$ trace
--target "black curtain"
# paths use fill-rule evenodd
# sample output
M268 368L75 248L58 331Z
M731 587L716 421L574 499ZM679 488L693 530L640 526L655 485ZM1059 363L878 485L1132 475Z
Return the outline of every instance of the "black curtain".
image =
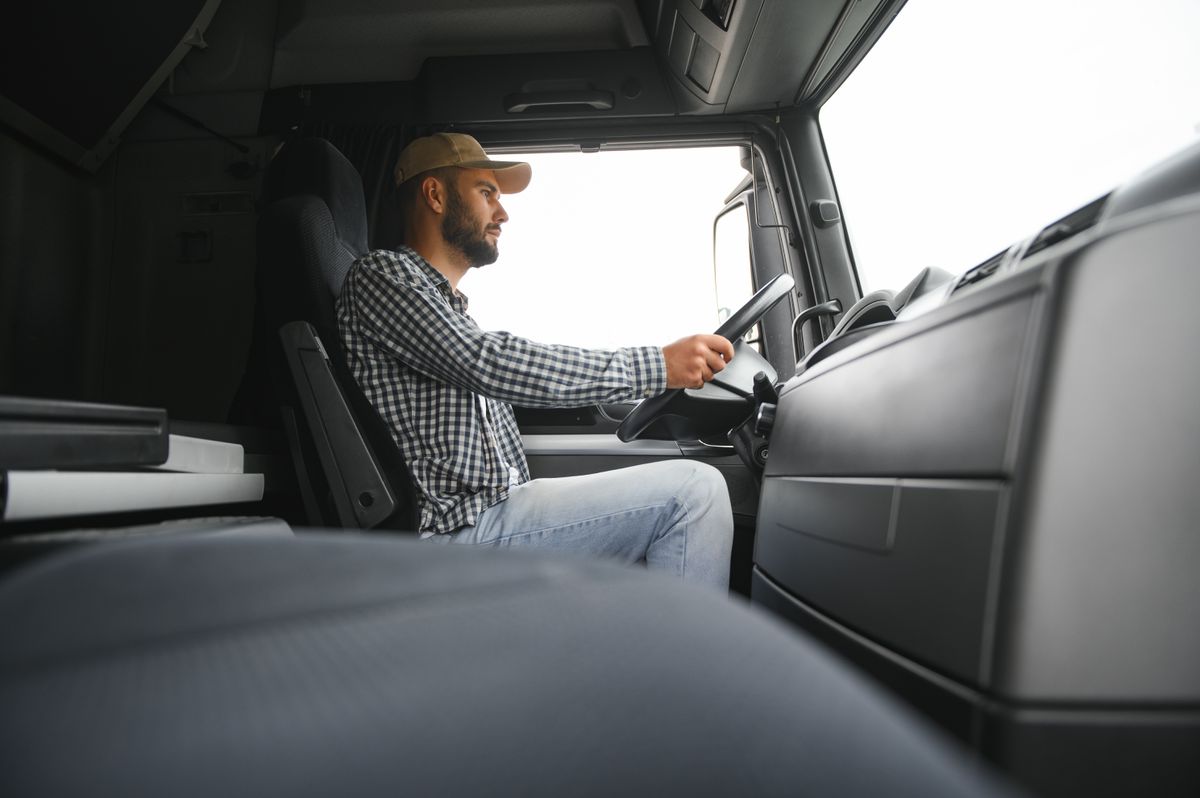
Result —
M363 182L368 220L368 243L371 249L393 249L402 242L402 228L393 177L396 161L403 146L416 135L415 128L405 125L367 126L330 123L310 123L300 131L301 135L324 138L332 144L355 166Z

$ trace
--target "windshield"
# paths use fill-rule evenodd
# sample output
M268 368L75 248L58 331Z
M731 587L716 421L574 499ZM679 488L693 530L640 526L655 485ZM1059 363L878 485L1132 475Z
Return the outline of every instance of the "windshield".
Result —
M959 0L909 0L883 37L821 111L821 124L863 291L900 288L925 265L961 272L1115 187L1130 176L1195 140L1200 129L1200 7L1196 0L1095 0L1085 3L1060 0L1015 0L989 5Z

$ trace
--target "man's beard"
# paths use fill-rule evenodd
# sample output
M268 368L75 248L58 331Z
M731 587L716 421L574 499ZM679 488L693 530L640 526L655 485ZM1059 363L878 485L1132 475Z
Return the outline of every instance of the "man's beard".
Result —
M498 258L498 247L486 237L486 229L479 230L468 216L460 195L455 187L448 186L447 194L446 213L442 223L442 235L447 244L461 252L466 258L471 268L494 263Z

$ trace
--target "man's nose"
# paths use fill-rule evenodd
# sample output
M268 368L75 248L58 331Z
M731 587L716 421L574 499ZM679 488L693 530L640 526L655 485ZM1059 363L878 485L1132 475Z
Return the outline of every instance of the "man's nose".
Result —
M493 222L497 224L502 224L508 221L508 215L503 206L503 205L497 202L495 211L493 215Z

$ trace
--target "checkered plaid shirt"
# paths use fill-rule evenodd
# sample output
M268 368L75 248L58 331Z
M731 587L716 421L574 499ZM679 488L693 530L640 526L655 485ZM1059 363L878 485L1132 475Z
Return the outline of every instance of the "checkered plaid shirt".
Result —
M484 332L467 314L467 297L453 292L446 278L414 251L404 246L397 251L373 251L352 264L337 302L338 325L351 371L367 397L388 424L412 474L417 490L422 534L445 533L474 524L481 511L506 498L511 487L530 479L511 403L532 407L576 407L653 396L666 388L663 352L655 346L604 350L538 344L505 332Z

